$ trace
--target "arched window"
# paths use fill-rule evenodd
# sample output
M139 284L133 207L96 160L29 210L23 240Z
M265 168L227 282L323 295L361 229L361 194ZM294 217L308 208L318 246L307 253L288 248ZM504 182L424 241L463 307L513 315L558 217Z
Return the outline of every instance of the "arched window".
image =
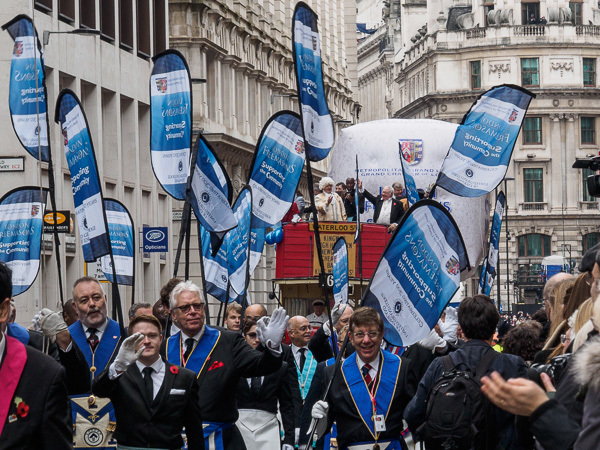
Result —
M518 237L518 257L540 257L549 256L551 253L550 236L541 234L532 233L524 235Z
M591 248L600 242L600 233L595 232L593 233L589 233L585 235L583 235L582 240L583 254L584 254Z

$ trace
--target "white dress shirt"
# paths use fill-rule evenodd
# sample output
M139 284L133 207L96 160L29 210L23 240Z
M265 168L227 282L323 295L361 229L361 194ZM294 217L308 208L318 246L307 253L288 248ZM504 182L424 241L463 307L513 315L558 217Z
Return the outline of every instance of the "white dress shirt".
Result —
M153 399L155 399L157 394L162 386L165 375L165 364L160 357L150 366L154 369L151 376L153 383ZM143 378L144 376L143 369L149 366L143 364L138 360L136 364Z
M376 224L390 225L391 218L392 198L389 199L383 202Z
M375 360L369 363L371 367L369 371L369 375L370 375L372 380L376 379L379 368L380 362L380 353L378 352ZM357 363L358 367L362 374L362 368L366 363L362 361L358 354L356 355Z
M190 336L186 335L182 330L181 333L181 340L183 348L183 352L185 353L188 349L187 348L186 340L190 338L194 339L195 343L194 345L196 345L202 337L205 329L204 325L201 330L197 334L193 336Z
M96 330L96 335L100 341L106 329L108 324L108 320L106 320L103 325L99 326ZM90 327L85 326L82 321L82 325L87 338L91 337L90 336L90 334L88 331Z
M0 332L0 337L2 338L0 341L0 368L1 366L4 353L6 346L6 336L5 334Z
M291 344L291 348L298 368L300 368L300 358L301 356L300 347L298 347L293 344ZM305 355L308 359L308 346L301 347L305 349L306 349Z

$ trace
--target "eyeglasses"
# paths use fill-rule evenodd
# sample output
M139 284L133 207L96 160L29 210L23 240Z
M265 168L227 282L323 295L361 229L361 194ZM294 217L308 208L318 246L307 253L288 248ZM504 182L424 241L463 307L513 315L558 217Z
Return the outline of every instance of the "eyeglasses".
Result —
M198 302L200 303L193 303L180 306L173 308L175 311L175 309L179 309L183 314L185 314L189 313L192 307L193 307L195 311L199 312L204 310L204 303Z
M565 334L561 334L560 338L561 342L563 345L567 342L570 342L571 339Z
M370 340L374 340L378 338L380 334L380 332L376 331L371 331L367 333L362 332L358 332L352 334L356 339L361 340L363 340L367 334Z
M306 326L301 326L295 329L297 330L294 331L298 331L303 332L307 331L311 329L311 326L309 325L304 325Z
M251 338L252 339L256 339L257 337L257 333L255 332L249 332L251 333L247 333L246 336Z

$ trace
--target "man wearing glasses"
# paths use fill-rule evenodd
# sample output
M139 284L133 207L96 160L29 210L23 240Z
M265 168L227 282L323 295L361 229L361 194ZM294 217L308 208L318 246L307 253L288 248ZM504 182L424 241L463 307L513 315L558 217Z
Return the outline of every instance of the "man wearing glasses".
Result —
M338 434L337 439L338 448L359 449L397 449L406 448L402 435L403 427L402 416L404 409L414 394L417 382L408 360L397 356L381 349L384 329L383 321L377 311L368 307L361 307L354 311L349 321L349 339L356 351L345 360L332 382L326 398L315 403L312 410L312 417L318 420L317 431L318 438L331 427L332 421L336 421ZM322 385L322 394L334 374L335 366L331 365L326 370ZM303 435L302 442L307 438Z
M288 318L284 309L275 310L269 320L261 319L256 328L258 337L267 350L262 352L252 349L239 333L223 331L205 325L205 307L200 288L189 280L178 284L171 293L170 308L174 322L181 331L167 339L163 352L167 362L193 370L198 376L199 394L199 402L204 429L205 445L207 449L245 449L244 440L235 425L238 415L235 399L237 386L241 378L261 377L275 372L281 367L282 361L281 341L287 325Z

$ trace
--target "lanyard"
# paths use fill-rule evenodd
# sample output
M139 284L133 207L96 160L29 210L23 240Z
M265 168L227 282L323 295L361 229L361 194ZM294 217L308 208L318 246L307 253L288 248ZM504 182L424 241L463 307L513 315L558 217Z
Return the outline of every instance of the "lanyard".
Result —
M368 393L372 403L373 413L372 419L373 421L374 433L375 431L374 437L377 444L380 433L376 429L376 418L377 414L376 405L376 397L375 399L376 392L375 385L378 384L377 380L379 375L379 371L377 371L373 380L372 385L370 391L368 386L365 379L365 384L367 388ZM380 363L381 366L381 360Z

